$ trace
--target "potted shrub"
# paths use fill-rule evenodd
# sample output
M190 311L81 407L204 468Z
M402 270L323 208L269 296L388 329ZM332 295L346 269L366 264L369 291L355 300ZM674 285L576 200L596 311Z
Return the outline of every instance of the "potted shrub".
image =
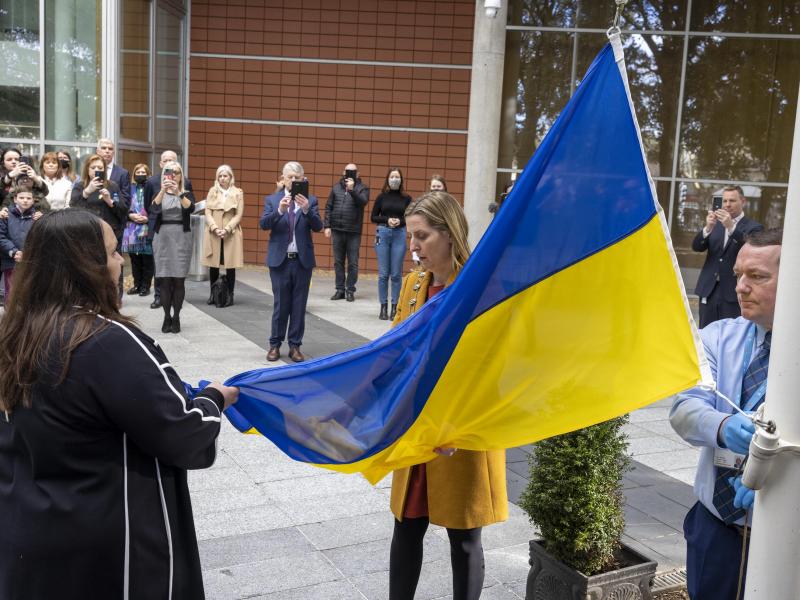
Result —
M539 442L530 461L530 481L519 503L540 531L543 539L530 541L530 570L526 593L527 600L573 600L580 599L603 600L624 600L651 599L650 584L656 569L656 563L623 546L620 539L624 529L624 498L621 490L622 476L628 465L627 440L622 428L627 421L626 416Z

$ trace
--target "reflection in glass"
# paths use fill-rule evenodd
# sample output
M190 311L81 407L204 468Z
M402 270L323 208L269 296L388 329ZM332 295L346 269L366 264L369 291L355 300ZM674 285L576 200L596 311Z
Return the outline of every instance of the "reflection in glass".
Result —
M45 145L45 152L57 152L65 149L70 155L74 164L76 174L80 177L80 174L83 163L88 157L95 153L96 149L96 145L86 146L73 146L62 144L56 145Z
M595 0L554 0L547 2L540 0L526 0L509 3L508 24L547 27L574 27L607 29L612 23L616 8L614 2L599 2ZM623 14L621 24L622 29L645 30L681 30L685 29L686 7L686 0L641 0L627 4Z
M0 8L0 137L23 138L35 138L39 136L40 104L39 60L40 52L39 10L38 3L27 0L4 0Z
M181 59L182 37L182 20L171 13L159 8L156 23L156 106L155 141L157 145L164 145L174 149L180 145L181 131L179 117L181 113L182 95L181 91L182 79Z
M761 0L693 0L692 7L691 28L696 31L710 31L752 33L769 33L796 34L800 33L800 7L796 0L787 0L772 2Z
M100 28L101 0L45 0L45 34L46 112L45 121L47 138L84 141L95 141L99 135L101 104L101 49Z
M787 182L800 77L800 40L747 39L711 36L690 38L686 79L681 142L680 173L687 178Z
M118 150L117 157L119 164L128 170L132 175L135 165L142 163L147 164L152 171L154 163L153 155L150 151L132 150L124 149L126 150Z

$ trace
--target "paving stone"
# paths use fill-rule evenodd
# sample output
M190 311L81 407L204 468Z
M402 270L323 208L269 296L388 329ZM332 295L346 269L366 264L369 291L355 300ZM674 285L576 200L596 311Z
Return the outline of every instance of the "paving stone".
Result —
M631 423L626 423L622 428L622 430L630 441L635 439L651 437L653 432L649 431L638 425Z
M244 487L215 488L195 490L191 492L192 508L195 515L218 512L261 505L265 503L266 497L256 484Z
M358 493L369 494L376 489L368 481L359 475L348 475L336 473L323 474L319 469L320 475L293 479L287 479L262 483L259 487L267 497L278 502L308 499L315 499L319 497Z
M506 584L526 579L529 571L529 545L527 541L526 543L500 548L496 548L485 552L486 571L501 583Z
M297 462L287 458L285 461L276 459L269 463L251 463L241 464L241 468L250 476L253 481L260 483L304 477L314 477L320 475L321 469L305 463Z
M668 419L663 421L646 421L640 423L636 426L646 431L670 438L674 438L682 441L679 435L675 432Z
M675 483L669 483L660 485L655 488L659 494L671 500L680 504L689 510L697 501L692 488L684 483L675 481Z
M507 463L516 462L523 462L527 464L531 454L527 449L527 447L519 447L517 448L511 448L506 451L506 459Z
M387 507L385 511L369 514L328 520L327 522L311 523L298 526L298 528L311 542L318 549L326 549L342 547L377 540L389 540L392 536L394 525L394 517Z
M229 468L194 470L188 472L188 485L191 492L202 490L239 487L247 485L254 481L239 466Z
M627 503L647 514L654 516L657 520L678 530L682 529L682 525L687 511L686 507L658 493L652 488L640 488L625 491Z
M379 490L369 489L371 490L354 493L348 493L317 497L307 502L298 502L291 499L275 500L274 502L289 519L288 523L296 525L321 522L339 518L383 512L389 506L387 495Z
M364 596L359 592L353 584L346 580L337 580L304 587L280 591L265 595L252 598L252 600L364 600Z
M198 540L242 534L265 530L282 528L292 524L291 519L274 504L264 504L245 508L195 515L195 524Z
M664 452L671 452L685 450L688 446L687 444L670 440L664 437L658 436L652 436L645 438L630 439L628 442L628 452L631 456L638 457L642 455Z
M314 552L316 549L300 531L293 527L260 531L253 533L202 540L198 544L200 552L201 562L204 570L218 569L223 567L256 562L278 557Z
M693 467L695 469L699 461L699 451L694 449L687 449L665 453L642 455L637 457L637 461L661 472L666 471Z
M376 572L389 571L390 539L386 539L325 550L324 553L338 569L348 577L357 577ZM430 532L423 540L423 563L441 560L449 560L450 552L450 544Z
M630 422L636 424L649 421L663 421L668 420L670 408L664 406L660 407L656 406L652 406L643 408L630 413Z
M269 594L278 591L289 590L341 579L341 574L318 552L284 556L257 562L231 566L204 572L206 596L209 600L229 600Z
M691 467L681 469L664 471L664 474L669 476L681 482L690 486L693 486L696 473L696 468Z

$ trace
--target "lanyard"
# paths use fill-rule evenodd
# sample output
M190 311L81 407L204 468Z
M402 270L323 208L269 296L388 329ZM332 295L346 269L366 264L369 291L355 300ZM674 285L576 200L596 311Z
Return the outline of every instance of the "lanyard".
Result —
M742 383L750 364L756 337L756 328L755 324L751 323L748 330L745 342L745 347L742 370ZM747 405L741 408L746 411L752 411L765 395L767 384L766 378L763 383L759 386L748 400ZM736 404L741 406L741 384L737 392Z

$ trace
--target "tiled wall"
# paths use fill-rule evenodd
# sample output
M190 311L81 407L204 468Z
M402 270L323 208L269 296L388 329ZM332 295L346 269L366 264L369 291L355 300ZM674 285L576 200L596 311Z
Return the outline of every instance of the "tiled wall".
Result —
M227 163L235 169L237 182L245 191L245 260L256 264L263 261L268 233L257 229L264 196L273 192L282 165L289 160L300 160L321 207L346 163L355 162L372 192L365 216L360 268L375 272L374 227L369 221L369 213L390 165L404 170L408 191L414 196L426 189L431 173L444 174L450 191L461 200L463 193L470 69L474 2L310 1L231 0L223 3L193 0L191 18L191 69L190 73L189 172L196 190L208 190L218 164ZM322 268L332 268L330 245L321 233L314 238L318 264Z

